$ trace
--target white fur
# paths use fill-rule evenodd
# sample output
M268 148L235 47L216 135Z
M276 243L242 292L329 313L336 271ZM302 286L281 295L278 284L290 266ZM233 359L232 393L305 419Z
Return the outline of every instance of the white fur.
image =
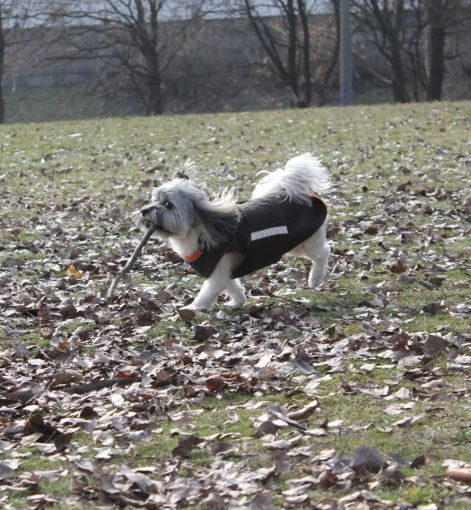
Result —
M288 161L283 169L279 168L273 172L267 174L256 186L252 194L252 198L259 198L274 193L282 191L286 192L290 201L309 204L309 193L323 194L329 192L331 185L330 176L319 160L309 153L304 154L293 158Z
M172 247L183 258L188 257L199 248L209 248L218 244L224 236L234 230L238 217L235 201L231 193L223 193L214 200L210 200L202 189L180 173L177 178L153 191L152 198L154 203L141 210L140 223L146 227L150 222L157 226L157 233L169 240ZM329 174L318 159L307 153L290 159L283 168L267 174L256 186L252 194L253 199L282 192L286 193L290 201L301 203L310 203L309 193L323 194L329 191L331 184ZM231 279L230 275L242 256L232 252L223 256L209 277L204 282L195 300L185 308L195 310L201 309L209 310L223 291L229 296L231 306L238 307L243 306L246 300L244 288L238 279ZM327 266L330 248L326 241L327 220L312 236L292 250L288 255L305 257L313 261L308 280L308 286L313 289L322 284L328 273ZM174 205L170 210L165 207L169 201ZM186 169L192 169L192 165L186 164Z

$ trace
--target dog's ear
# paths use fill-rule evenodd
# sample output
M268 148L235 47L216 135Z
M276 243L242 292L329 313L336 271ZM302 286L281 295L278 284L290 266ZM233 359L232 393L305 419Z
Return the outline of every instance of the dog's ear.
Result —
M230 238L237 228L239 221L239 213L232 192L225 192L214 200L210 200L205 196L202 195L194 200L194 207L197 218L197 227L200 233L201 240L206 248L211 248L230 239Z
M190 180L194 175L196 166L194 162L193 161L188 159L181 166L176 169L173 175L173 178L176 178Z
M187 174L180 170L178 170L174 173L173 177L176 178L189 180L190 178Z

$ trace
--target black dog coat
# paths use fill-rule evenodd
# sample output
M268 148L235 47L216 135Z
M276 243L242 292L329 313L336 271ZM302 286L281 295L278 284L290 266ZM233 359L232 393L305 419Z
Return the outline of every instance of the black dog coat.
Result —
M239 207L240 217L238 227L230 240L207 251L199 250L185 260L200 274L206 278L210 275L223 255L230 252L242 253L243 257L238 266L232 270L231 278L238 278L279 261L282 256L313 235L325 221L327 214L327 208L323 201L317 196L311 196L311 205L306 205L288 201L286 195L273 195L249 201Z

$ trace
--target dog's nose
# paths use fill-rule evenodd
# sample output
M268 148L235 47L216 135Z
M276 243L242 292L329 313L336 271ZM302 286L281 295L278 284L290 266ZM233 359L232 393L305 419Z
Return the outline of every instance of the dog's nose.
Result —
M141 211L140 211L143 216L150 213L157 208L155 205L150 205L142 208Z

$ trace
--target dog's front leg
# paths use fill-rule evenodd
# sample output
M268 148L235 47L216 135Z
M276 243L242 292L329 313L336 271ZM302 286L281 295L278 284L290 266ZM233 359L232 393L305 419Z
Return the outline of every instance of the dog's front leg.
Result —
M224 290L227 280L223 280L215 277L212 274L203 284L196 298L189 306L192 309L199 310L197 309L205 310L209 310L212 306L216 300L219 294Z
M230 276L233 265L233 258L230 253L223 256L209 277L204 282L195 300L189 305L183 308L183 310L209 310L217 299L218 295L222 293L227 286L230 280Z

